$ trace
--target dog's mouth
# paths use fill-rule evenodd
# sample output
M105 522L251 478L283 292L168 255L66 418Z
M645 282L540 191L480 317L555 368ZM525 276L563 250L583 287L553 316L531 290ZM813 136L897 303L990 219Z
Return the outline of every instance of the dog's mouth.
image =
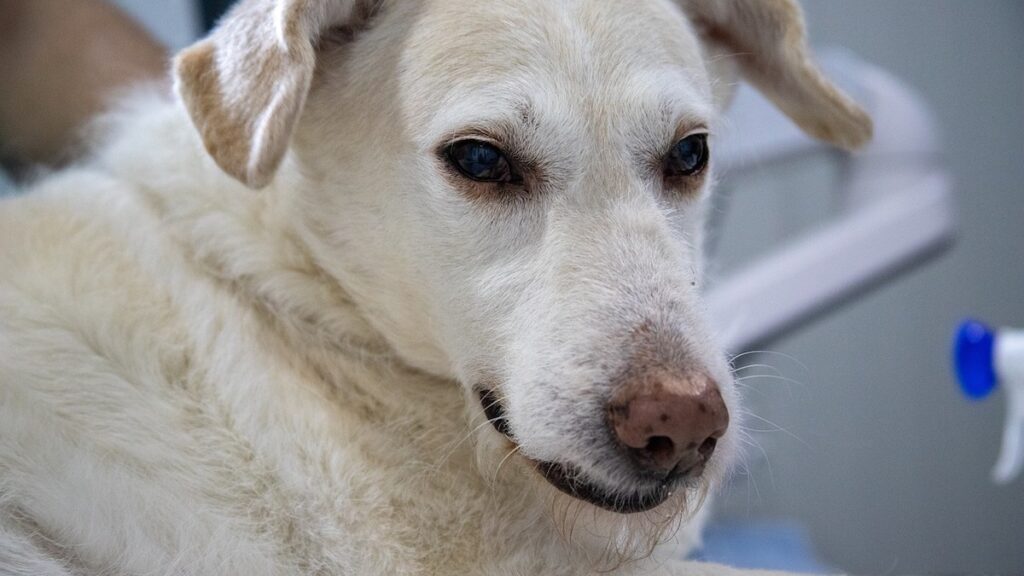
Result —
M528 458L534 467L549 483L562 492L570 496L609 511L622 514L628 514L642 512L655 508L670 498L673 493L673 484L670 479L663 480L653 488L628 494L609 490L586 479L583 473L575 466L553 462L536 461ZM480 402L486 417L493 427L513 444L518 445L512 433L502 405L493 391L480 389L479 394Z

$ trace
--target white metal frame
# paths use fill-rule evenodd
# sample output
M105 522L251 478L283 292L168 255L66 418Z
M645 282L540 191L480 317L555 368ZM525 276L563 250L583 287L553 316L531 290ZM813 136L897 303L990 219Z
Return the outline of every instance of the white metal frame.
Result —
M754 258L751 264L717 281L706 296L710 313L728 350L738 351L773 338L807 316L823 310L861 288L937 252L954 235L956 219L950 177L944 167L933 120L921 98L894 77L847 54L836 52L828 54L821 61L833 77L867 107L875 122L875 139L865 150L844 157L843 212L837 219L775 250ZM743 172L760 162L785 161L808 154L820 154L823 147L800 133L769 104L752 90L741 87L728 123L744 139L724 137L718 156L726 174Z

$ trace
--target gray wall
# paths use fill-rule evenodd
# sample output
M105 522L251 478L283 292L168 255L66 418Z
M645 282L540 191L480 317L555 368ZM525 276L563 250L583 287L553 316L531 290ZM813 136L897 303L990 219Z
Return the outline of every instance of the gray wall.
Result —
M193 0L110 0L140 20L156 37L173 51L183 48L191 43L200 29L197 2Z
M751 379L748 395L754 412L771 422L753 421L752 426L774 431L754 434L768 460L756 448L749 459L751 474L739 476L719 510L726 517L794 516L809 525L817 545L829 561L857 574L1024 574L1024 479L998 489L987 478L996 458L1003 416L1002 395L978 405L961 401L948 367L951 331L963 315L974 314L998 324L1024 326L1024 2L1017 0L804 0L814 44L844 46L906 80L926 96L940 120L950 169L956 179L960 206L960 235L954 248L942 257L770 346L786 356L764 355L756 360L776 365L795 384L773 379Z

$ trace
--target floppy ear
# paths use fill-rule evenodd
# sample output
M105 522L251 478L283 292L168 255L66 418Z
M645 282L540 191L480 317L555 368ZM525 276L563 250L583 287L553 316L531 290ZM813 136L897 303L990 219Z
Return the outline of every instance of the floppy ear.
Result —
M322 32L333 26L346 26L367 15L366 0L241 0L224 18L207 38L186 49L177 56L174 64L175 90L185 105L208 153L225 172L252 188L261 188L269 183L284 157L295 125L304 105L316 64L316 46Z
M679 0L684 11L694 23L706 42L718 51L724 51L736 58L741 74L757 88L808 134L846 149L856 149L870 140L873 129L871 119L859 106L827 80L813 62L807 45L803 14L796 0Z

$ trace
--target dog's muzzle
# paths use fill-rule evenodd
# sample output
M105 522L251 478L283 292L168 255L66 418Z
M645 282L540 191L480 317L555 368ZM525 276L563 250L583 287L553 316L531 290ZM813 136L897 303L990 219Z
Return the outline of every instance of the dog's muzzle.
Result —
M697 387L669 383L652 387L649 380L643 380L644 386L623 386L608 405L607 423L621 454L633 469L637 479L636 486L631 490L604 487L587 478L587 472L574 465L556 462L530 460L537 472L561 492L609 511L625 514L647 511L658 506L670 498L676 489L687 481L699 477L728 424L728 414L717 387L708 379ZM512 443L518 445L503 407L494 390L479 389L478 394L485 416L494 428Z

